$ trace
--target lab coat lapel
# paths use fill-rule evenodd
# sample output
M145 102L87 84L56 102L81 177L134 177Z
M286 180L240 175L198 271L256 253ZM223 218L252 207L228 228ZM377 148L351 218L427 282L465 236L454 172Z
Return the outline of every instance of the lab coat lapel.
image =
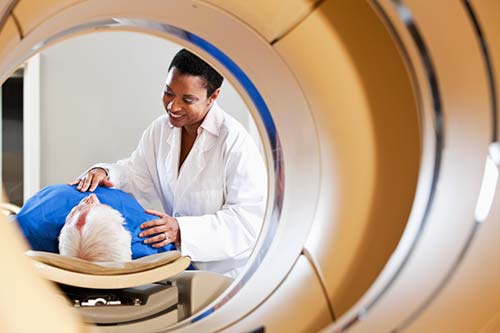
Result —
M178 195L182 196L190 188L197 185L196 184L199 180L200 175L205 168L207 162L209 157L209 152L216 142L216 137L204 131L200 135L188 156L181 169L181 173L178 178L177 187L179 191Z
M181 169L181 173L178 178L177 184L177 195L176 200L183 196L191 187L196 187L200 180L201 175L206 166L207 163L210 163L210 150L216 145L223 120L223 112L215 102L214 105L201 125L201 130L195 143L185 161Z
M178 169L180 152L181 140L181 129L179 128L172 127L172 130L167 140L169 147L168 153L165 161L166 167L166 176L168 184L172 191L172 192L176 192L176 188L178 175Z

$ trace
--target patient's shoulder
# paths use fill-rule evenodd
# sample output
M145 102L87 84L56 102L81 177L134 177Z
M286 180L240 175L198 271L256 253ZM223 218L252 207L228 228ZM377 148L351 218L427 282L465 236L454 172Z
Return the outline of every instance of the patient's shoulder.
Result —
M76 190L76 185L60 184L52 184L54 185L49 185L42 188L40 191L41 192L57 191L62 192L70 192Z
M81 196L80 192L76 189L76 185L60 184L56 184L54 185L50 185L43 188L32 197L39 198L45 198L50 199L66 197L74 197Z

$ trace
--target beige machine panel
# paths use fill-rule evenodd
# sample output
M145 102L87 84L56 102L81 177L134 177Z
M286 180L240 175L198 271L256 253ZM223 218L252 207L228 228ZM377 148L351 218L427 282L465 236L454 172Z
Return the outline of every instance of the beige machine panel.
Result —
M498 312L500 308L500 285L497 280L500 275L500 253L499 246L496 236L500 234L500 189L497 181L497 187L495 197L489 217L483 223L478 225L478 230L471 246L454 276L438 296L414 323L408 327L407 332L474 332L491 333L500 331L500 318ZM500 12L500 2L492 0L486 1L472 1L472 6L480 23L482 31L487 43L490 57L496 77L500 77L500 44L492 41L500 41L500 22L497 17ZM497 83L496 88L496 95L500 96L500 89ZM446 10L451 10L449 5Z
M0 13L2 13L2 15L7 11L12 4L13 0L0 0Z
M266 302L248 316L226 330L224 332L249 332L262 326L265 327L265 332L316 332L330 323L332 319L328 310L328 305L318 279L310 263L304 256L300 256L292 270L287 277L278 290L273 293Z
M374 281L398 243L408 218L416 185L420 153L418 120L414 97L404 65L389 35L366 1L326 1L298 27L277 43L275 47L298 77L313 110L320 137L322 161L322 187L315 222L306 246L316 260L323 277L335 312L338 317L355 303Z
M477 235L463 263L445 288L416 321L413 325L409 326L404 332L454 332L458 333L479 332L483 326L494 318L500 308L500 285L498 279L500 275L500 266L496 263L500 262L500 253L496 239L500 232L500 188L497 187L496 197L490 217L481 225ZM490 333L499 332L500 326L496 330L484 331ZM495 324L500 325L498 318Z
M270 42L279 37L296 24L312 10L317 0L277 0L273 1L263 0L253 1L239 0L235 1L231 0L203 0L207 2L222 8L248 24Z
M492 63L492 68L494 77L497 78L496 85L496 91L497 101L500 97L500 82L498 82L498 78L500 78L500 22L499 18L500 8L500 1L492 0L476 0L471 2L476 14L477 18L480 22L483 34L488 46L488 50Z
M136 321L126 325L115 325L103 326L99 327L92 333L129 333L152 332L161 332L165 327L167 325L176 321L177 319L177 310L174 310L163 315L150 318L140 321Z
M16 26L13 18L9 17L6 22L4 26L0 32L0 59L3 58L8 50L16 46L20 41L20 37Z
M16 6L13 11L19 22L22 30L22 34L26 35L30 32L45 20L56 13L76 3L82 2L82 0L21 0Z
M447 1L435 2L405 1L402 8L388 0L386 10L398 14L393 22L406 50L417 49L417 53L409 52L413 66L423 68L423 59L427 59L427 77L419 78L420 91L430 90L433 86L429 76L434 77L435 97L423 96L437 104L429 109L423 106L421 113L428 118L440 110L442 130L436 125L423 127L424 139L435 136L435 132L441 132L444 146L426 145L423 154L424 158L433 155L433 147L440 153L439 164L439 174L428 211L413 250L390 286L370 309L363 313L362 319L350 329L354 332L380 331L423 332L443 332L410 329L408 325L419 323L423 309L437 300L444 284L456 278L453 270L467 258L466 245L475 225L479 192L483 179L488 148L492 135L490 98L488 92L488 81L479 42L463 2ZM411 242L404 242L413 231L409 227L390 262L399 257L399 249ZM439 321L455 321L454 316L445 318L438 311ZM379 279L369 291L373 296L376 284L380 288ZM418 189L423 188L427 182L419 181ZM338 324L346 325L347 319L343 317ZM412 218L417 214L419 210L412 210ZM465 304L472 312L473 305ZM412 226L416 219L410 219Z
M17 228L17 224L7 223L2 215L0 219L0 234L10 242L2 242L2 247L0 253L0 261L3 267L0 288L0 332L18 332L22 333L47 331L54 332L90 332L80 322L78 316L68 308L66 303L63 299L56 296L57 291L53 286L38 277L30 262L23 254L27 247Z
M180 299L181 303L189 305L185 311L187 315L191 315L201 310L223 293L226 289L233 281L233 279L213 272L205 271L185 271L169 280L175 281L180 293L185 299Z

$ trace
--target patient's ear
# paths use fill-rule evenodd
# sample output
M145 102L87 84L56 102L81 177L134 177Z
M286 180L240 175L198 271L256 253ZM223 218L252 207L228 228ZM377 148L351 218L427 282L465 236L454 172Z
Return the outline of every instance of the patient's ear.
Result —
M76 223L76 228L80 230L85 225L87 216L90 210L84 210L78 214L78 219Z
M89 201L87 201L91 204L95 204L100 203L100 201L97 196L93 193L89 195L88 198Z

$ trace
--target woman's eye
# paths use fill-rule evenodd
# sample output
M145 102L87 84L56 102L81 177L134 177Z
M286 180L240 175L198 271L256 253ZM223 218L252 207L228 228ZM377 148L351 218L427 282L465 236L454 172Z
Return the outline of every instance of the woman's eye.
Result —
M191 104L195 101L188 99L184 99L184 102L187 104Z
M168 91L165 91L165 94L168 96L173 96L173 93Z

